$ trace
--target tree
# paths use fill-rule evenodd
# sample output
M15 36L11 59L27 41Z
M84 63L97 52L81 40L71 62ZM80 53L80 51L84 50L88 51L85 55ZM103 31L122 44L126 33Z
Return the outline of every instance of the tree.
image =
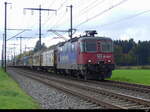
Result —
M44 43L41 45L40 46L40 42L39 39L36 43L35 47L33 51L35 52L46 49L46 47Z
M117 45L115 45L114 48L114 53L115 61L117 65L121 65L122 63L123 58L122 47Z
M132 65L136 64L136 57L133 50L134 50L134 49L136 45L136 44L133 39L128 40L130 41L124 40L118 40L114 41L114 46L115 44L114 49L115 47L114 51L115 61L117 65Z
M115 48L114 52L116 64L119 65L149 65L150 63L150 41L140 41L137 43L135 43L133 39L128 40L130 41L124 40L126 41L122 40L115 40L114 43Z

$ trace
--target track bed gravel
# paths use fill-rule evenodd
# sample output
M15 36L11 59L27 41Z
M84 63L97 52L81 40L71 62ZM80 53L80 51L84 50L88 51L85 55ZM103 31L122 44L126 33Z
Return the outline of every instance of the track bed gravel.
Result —
M88 102L84 101L81 99L77 97L72 96L68 94L64 93L53 88L51 88L39 82L26 77L22 76L18 74L14 71L12 70L8 70L9 73L11 77L17 81L22 89L25 91L36 100L38 101L41 106L41 109L95 109L100 108L95 105Z

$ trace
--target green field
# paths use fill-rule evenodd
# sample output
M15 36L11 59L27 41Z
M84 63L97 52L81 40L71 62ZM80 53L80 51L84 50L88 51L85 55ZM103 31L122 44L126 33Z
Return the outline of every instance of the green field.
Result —
M39 108L39 104L34 101L33 99L20 89L19 85L13 80L5 73L4 73L2 69L0 69L0 109L37 109Z
M140 70L135 69L137 70L114 70L111 78L110 79L110 80L114 80L127 82L136 83L147 85L150 85L150 70L146 70L138 69Z

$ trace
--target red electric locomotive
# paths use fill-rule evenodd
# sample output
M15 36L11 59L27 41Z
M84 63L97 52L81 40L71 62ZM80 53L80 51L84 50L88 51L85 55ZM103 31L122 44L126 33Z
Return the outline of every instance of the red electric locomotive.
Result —
M86 35L79 39L79 43L80 49L78 49L78 61L77 63L82 66L79 67L81 67L80 69L82 76L84 76L85 79L93 79L91 78L98 79L103 80L103 79L111 77L112 73L112 69L113 71L115 67L114 64L113 47L113 43L111 39L110 38L102 37L96 37L93 35L97 34L96 31L86 31Z
M56 67L58 72L64 74L70 74L78 76L84 77L85 81L87 79L98 79L103 80L103 79L111 77L112 73L112 70L114 70L114 66L113 47L113 43L111 39L110 38L102 37L96 37L95 34L97 34L96 31L86 31L86 35L82 36L78 38L77 37L69 40L66 42L59 45L58 46L57 55L56 53L57 59L57 67Z

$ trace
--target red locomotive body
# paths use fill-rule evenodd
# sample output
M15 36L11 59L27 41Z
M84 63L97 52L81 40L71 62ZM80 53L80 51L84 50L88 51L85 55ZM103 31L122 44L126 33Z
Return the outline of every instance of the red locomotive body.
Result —
M112 70L114 69L114 64L113 47L113 43L111 39L110 38L98 37L93 37L89 36L91 37L83 37L80 39L79 40L78 49L77 64L80 65L80 70L82 75L86 78L102 79L103 81L103 79L111 77L112 74Z

